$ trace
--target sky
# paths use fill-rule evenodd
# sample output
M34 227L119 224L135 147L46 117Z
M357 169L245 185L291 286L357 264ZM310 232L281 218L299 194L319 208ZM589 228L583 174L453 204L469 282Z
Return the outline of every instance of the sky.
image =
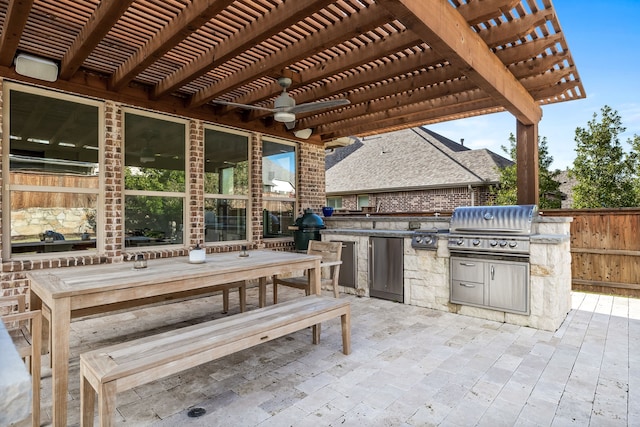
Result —
M600 111L605 104L617 111L626 130L619 138L626 150L630 150L627 140L640 133L640 25L640 0L552 0L566 41L586 93L586 98L542 106L543 116L538 129L539 138L546 137L550 155L554 158L550 169L563 169L571 167L576 156L575 128L586 128L595 113L597 122L601 119ZM464 145L473 149L486 148L498 154L509 157L500 147L509 145L508 137L511 133L516 134L516 119L511 113L498 113L477 117L445 122L426 127L454 141L464 138Z

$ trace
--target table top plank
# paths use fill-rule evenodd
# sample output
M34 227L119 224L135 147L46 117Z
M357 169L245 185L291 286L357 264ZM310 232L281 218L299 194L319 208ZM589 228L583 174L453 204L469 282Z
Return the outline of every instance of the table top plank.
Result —
M147 260L147 268L135 270L131 262L85 266L33 271L28 272L27 276L31 281L31 286L42 298L45 294L53 298L61 298L127 288L189 280L194 282L194 286L205 286L209 284L206 279L212 276L224 276L226 280L233 281L235 272L242 272L250 268L259 273L260 268L270 269L290 265L299 269L302 263L310 266L318 260L319 256L268 250L249 251L249 257L239 257L237 252L212 254L207 255L205 263L198 264L190 264L187 257L178 257L162 259Z

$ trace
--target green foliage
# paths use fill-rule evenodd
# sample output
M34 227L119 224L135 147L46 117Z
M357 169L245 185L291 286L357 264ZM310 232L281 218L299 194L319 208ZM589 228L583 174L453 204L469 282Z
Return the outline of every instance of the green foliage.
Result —
M547 139L544 137L538 142L539 168L539 207L542 209L552 209L561 207L561 193L559 189L560 184L556 179L560 172L559 170L551 171L549 169L554 159L549 155ZM494 198L497 205L512 205L517 203L517 164L500 169L500 183L497 189L493 189ZM517 155L517 151L516 140L513 134L510 134L509 141L509 147L503 146L500 148L515 162Z
M125 167L125 188L133 190L158 191L162 191L185 192L185 172L182 170L177 170L150 168L139 168Z
M127 196L125 207L125 218L127 231L136 232L143 231L149 237L168 237L175 233L175 227L183 222L183 199L179 197L141 196ZM184 171L151 168L136 168L126 167L125 172L125 188L146 191L185 192L185 175Z
M571 174L577 181L577 185L573 188L574 208L627 207L638 206L640 200L638 192L638 182L639 170L637 153L640 148L640 140L636 134L633 141L628 140L634 150L630 153L625 153L618 136L625 131L618 113L605 105L601 110L601 118L598 122L596 112L586 128L577 128L575 132L576 150L577 154Z

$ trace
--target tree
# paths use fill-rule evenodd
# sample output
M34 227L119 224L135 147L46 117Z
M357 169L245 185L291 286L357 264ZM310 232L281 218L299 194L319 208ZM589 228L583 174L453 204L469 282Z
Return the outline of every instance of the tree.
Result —
M617 112L605 105L601 110L601 120L597 122L597 113L593 114L593 119L588 122L587 128L577 128L575 132L576 150L577 154L571 174L577 181L577 185L573 188L574 208L625 207L637 206L639 201L637 186L638 159L636 153L625 153L618 136L626 130L622 125L621 119ZM640 143L635 135L635 149L640 148ZM634 146L633 142L629 140L630 145Z
M547 138L543 137L538 143L539 167L539 204L541 209L561 208L561 194L559 188L561 184L555 179L560 173L559 169L552 172L549 169L553 161L553 157L549 156ZM517 203L517 165L515 164L505 167L499 170L500 176L500 182L498 188L493 190L496 200L496 205L508 205ZM513 134L510 134L509 141L510 147L502 146L502 150L510 156L511 160L515 161L517 157L517 153L516 140Z

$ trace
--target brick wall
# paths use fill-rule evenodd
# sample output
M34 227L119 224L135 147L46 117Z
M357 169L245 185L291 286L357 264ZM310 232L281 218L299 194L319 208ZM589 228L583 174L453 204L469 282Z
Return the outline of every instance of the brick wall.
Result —
M456 188L437 189L368 194L369 198L369 207L375 211L378 206L380 212L425 212L450 211L459 206L474 205L486 205L491 203L493 199L488 187L473 187L471 193L467 187L458 187ZM347 195L342 197L342 208L348 210L357 210L357 195Z

